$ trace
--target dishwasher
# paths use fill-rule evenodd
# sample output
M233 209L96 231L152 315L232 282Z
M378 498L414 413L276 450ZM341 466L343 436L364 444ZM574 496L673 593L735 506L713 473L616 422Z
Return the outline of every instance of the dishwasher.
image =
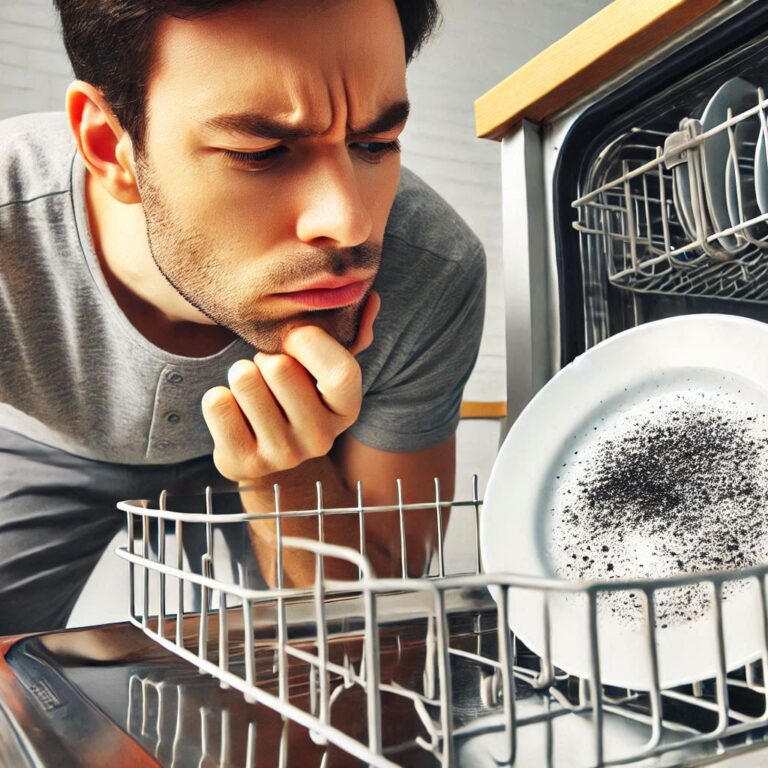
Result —
M221 493L207 488L196 507L175 508L170 497L120 502L127 521L128 544L116 553L127 562L131 606L125 623L0 640L0 764L12 766L378 766L524 766L756 766L768 763L768 621L765 566L640 581L580 582L483 571L479 532L484 507L475 477L471 499L444 499L437 481L433 500L404 504L405 490L398 484L396 505L369 507L359 484L356 507L326 508L319 484L315 508L299 511L281 510L279 487L275 487L276 587L269 589L246 588L241 568L225 574L213 568L222 526L245 526L255 517L230 511ZM750 192L768 181L768 8L764 1L708 2L686 25L582 99L537 123L524 119L501 135L507 316L508 406L511 420L554 373L601 340L637 324L678 314L724 312L768 321L768 194ZM654 604L660 591L693 585L707 589L716 621L710 677L681 685L660 684ZM652 671L646 691L601 683L601 653L596 615L600 597L618 590L635 590L644 609L644 667ZM763 629L761 653L737 670L726 666L722 600L732 583L756 582L760 599L754 607ZM564 593L582 598L591 613L585 634L571 638L589 652L590 674L580 679L557 667L551 660L548 607L552 595ZM401 571L399 578L375 578L365 555L365 521L387 514L400 541ZM533 653L511 632L507 620L510 591L531 589L542 596L543 653ZM433 522L436 543L428 575L408 578L405 529L414 514ZM303 590L283 583L281 562L287 550L301 550L316 563L314 586ZM476 536L465 544L469 555L454 563L442 544L447 512L470 519ZM340 547L323 541L324 520L341 514L359 533L359 548ZM725 208L715 206L709 163L716 148L726 167ZM316 541L282 535L282 522L298 514L317 522ZM184 536L203 527L208 548L195 568L183 556ZM735 81L750 84L752 96L713 109L713 97ZM341 580L325 576L329 559L343 560L356 576Z

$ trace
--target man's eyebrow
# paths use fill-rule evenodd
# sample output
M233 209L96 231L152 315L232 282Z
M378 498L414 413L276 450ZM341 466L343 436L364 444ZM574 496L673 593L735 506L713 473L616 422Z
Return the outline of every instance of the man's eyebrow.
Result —
M255 113L234 113L215 116L202 123L205 128L269 139L289 140L314 137L321 135L321 131L293 125L266 115ZM368 125L357 127L349 127L349 135L362 135L388 131L406 122L411 106L406 99L391 104Z
M406 100L393 103L388 107L376 118L369 124L360 128L350 128L350 134L355 135L362 135L388 131L406 122L410 111L410 103Z

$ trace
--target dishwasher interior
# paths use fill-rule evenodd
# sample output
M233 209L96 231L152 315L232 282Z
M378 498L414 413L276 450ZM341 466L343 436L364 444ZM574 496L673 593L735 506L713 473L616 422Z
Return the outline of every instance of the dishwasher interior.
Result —
M660 61L595 103L577 118L559 151L554 187L560 303L562 364L611 335L644 322L682 314L720 312L768 321L768 199L763 188L766 182L766 95L768 91L768 24L764 4L758 3L694 39L671 48Z
M764 684L768 652L764 631L759 657L736 670L726 670L722 620L723 589L731 582L752 579L759 585L763 627L767 627L764 567L651 581L577 582L482 573L478 546L471 572L456 572L439 546L433 554L429 575L422 578L375 578L364 555L355 549L281 535L281 523L292 514L316 519L320 533L329 515L347 515L363 536L369 515L390 514L395 530L404 531L409 515L428 515L439 532L447 509L479 521L483 510L476 483L472 500L441 501L438 485L433 502L385 507L323 508L320 488L317 509L293 512L274 511L280 557L301 549L315 558L316 580L311 590L282 585L279 573L276 588L252 590L214 572L212 552L217 526L245 526L255 515L216 512L218 494L207 490L204 512L172 511L163 496L156 506L146 501L120 503L128 518L129 544L118 553L127 560L132 587L130 623L37 635L8 643L0 655L0 745L13 765L73 765L254 766L499 766L702 765L763 747L768 723L768 691ZM710 678L674 687L661 686L655 650L659 630L655 607L660 590L695 584L710 590L720 625ZM646 690L634 691L601 684L599 605L606 594L624 590L641 595L650 679ZM550 657L550 599L564 591L583 600L594 618L587 636L570 639L591 649L591 675L582 680L555 666ZM536 655L514 636L507 622L509 597L516 590L534 590L541 595L545 647ZM196 569L174 552L174 544L195 526L205 526L209 548ZM344 559L357 574L344 580L327 578L325 568L330 559ZM183 586L196 586L200 610L190 613Z

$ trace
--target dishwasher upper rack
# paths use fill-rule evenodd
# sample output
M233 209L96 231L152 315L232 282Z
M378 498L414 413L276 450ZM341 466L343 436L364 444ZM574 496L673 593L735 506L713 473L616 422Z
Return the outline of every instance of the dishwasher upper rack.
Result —
M762 304L768 302L768 213L756 212L755 199L744 193L753 182L749 161L754 165L755 143L761 138L768 165L767 99L763 88L755 88L755 105L735 115L729 107L726 120L705 131L698 120L687 117L680 121L679 130L669 133L650 127L633 127L605 148L591 170L584 194L571 204L579 213L573 227L579 232L581 253L591 262L603 260L608 281L621 289L642 293L719 298ZM728 152L719 182L726 184L726 169L733 178L736 208L711 213L702 157L724 133L728 138ZM750 157L738 157L738 149L744 147L735 136L749 126L757 129ZM735 238L736 247L722 245Z
M441 501L438 481L434 502L404 505L399 481L397 506L365 507L359 484L357 508L324 508L320 483L317 487L318 508L289 513L280 509L279 486L275 486L275 512L268 515L213 514L214 492L207 488L205 514L165 510L165 493L156 510L145 501L125 501L118 505L128 516L129 545L116 552L129 562L131 577L131 622L163 647L244 696L246 701L260 703L309 730L315 743L332 744L366 764L386 768L410 765L397 760L405 749L417 747L442 767L462 765L460 745L473 738L497 734L492 765L521 765L514 761L528 734L543 726L541 759L551 758L558 724L571 717L589 721L589 744L579 743L587 765L692 765L712 761L713 757L768 744L768 612L765 605L768 565L724 572L701 573L661 579L579 582L480 572L478 548L475 573L450 575L441 555L437 576L376 579L365 556L352 548L281 535L281 521L296 516L355 515L362 530L368 515L396 511L402 538L408 514L433 510L438 531L446 508L470 507L478 525L482 506L475 477L471 501ZM715 678L669 689L659 686L655 595L661 590L700 584L710 590L717 634ZM302 550L315 555L315 583L313 588L286 588L278 568L276 589L253 590L215 578L212 569L212 526L241 524L267 517L276 520L278 564L286 550ZM652 673L650 691L639 692L602 685L597 633L597 605L601 595L629 589L642 596L647 654ZM553 666L550 656L549 599L555 593L581 595L589 602L590 679L578 679ZM731 673L726 670L722 609L723 590L730 582L752 580L758 585L762 634L759 659ZM389 597L405 610L410 620L423 619L424 675L408 685L383 675L382 627L395 620L380 608ZM538 590L544 597L545 650L540 657L530 652L511 634L506 621L509 589ZM203 576L190 571L179 557L176 567L165 563L166 522L180 538L186 525L205 526L209 548L202 560ZM450 626L455 604L473 606L472 595L488 589L496 592L491 611L475 615L477 642L473 647L455 647ZM421 731L403 743L385 744L382 738L383 696L405 702ZM452 685L456 661L474 666L484 708L469 719L455 716L462 703ZM333 706L350 687L359 690L366 700L359 712L363 731L351 735L332 723ZM274 611L274 638L265 646L271 655L271 675L257 677L254 610ZM184 584L196 584L202 591L201 610L194 638L184 637ZM343 559L358 569L358 579L342 581L324 577L325 558ZM627 750L612 724L617 718L642 727L647 739ZM291 636L291 617L294 607L312 616L310 635ZM332 641L339 638L345 643L360 639L358 656L333 657ZM175 615L165 610L166 580L178 583L180 603ZM293 700L298 664L309 694L302 707ZM233 615L240 619L242 660L232 656ZM157 580L161 597L158 610L149 611L149 581ZM246 766L255 765L255 732L249 723ZM532 711L520 707L521 691L545 702ZM149 531L153 520L157 525L157 555L150 552ZM134 589L134 575L139 575L139 596ZM133 523L141 520L140 539ZM281 752L281 765L291 764Z

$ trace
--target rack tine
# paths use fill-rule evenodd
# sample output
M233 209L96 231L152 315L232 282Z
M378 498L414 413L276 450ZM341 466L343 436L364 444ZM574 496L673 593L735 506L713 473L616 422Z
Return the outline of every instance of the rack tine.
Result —
M439 577L445 577L445 568L443 544L443 536L442 511L440 497L440 485L439 478L434 477L435 495L435 507L436 513L437 535Z
M398 502L398 511L401 557L401 575L404 580L408 577L407 560L407 551L404 512L403 494L402 487L402 482L399 477L396 481Z
M439 683L440 715L442 743L441 765L446 768L455 765L453 737L452 687L451 668L449 658L449 634L445 604L445 595L442 589L435 587L434 592L434 609L436 616L438 666Z
M549 599L549 591L543 591L542 619L544 632L544 646L540 661L540 677L536 685L537 688L546 688L550 686L554 679L554 671L551 659L551 619Z
M667 210L666 189L666 185L662 168L662 159L663 153L661 147L657 147L656 157L659 163L658 168L658 177L660 193L660 206L663 236L664 240L664 250L667 252L672 251L669 228L669 220Z
M383 746L382 731L380 660L380 646L377 615L376 595L369 582L363 581L364 621L363 658L360 663L365 665L365 677L363 685L365 692L369 749L375 754L381 754Z
M278 615L277 657L278 667L278 684L280 701L284 703L288 701L288 663L286 647L286 640L287 636L285 599L282 595L284 584L283 559L282 518L280 508L280 488L278 484L274 484L273 489L276 521L277 561L277 572L276 577L277 587L280 592L277 599Z
M158 632L161 637L165 637L166 606L165 591L166 578L164 571L159 571L158 575L159 579L159 588L160 596L158 622ZM161 515L158 520L158 561L165 565L165 518ZM167 492L164 488L160 493L159 502L159 509L164 512L167 507Z
M229 671L229 645L228 622L226 592L222 590L219 593L219 666L225 672ZM221 679L220 686L223 690L229 688L229 684Z
M516 752L516 718L515 695L515 683L512 671L514 657L510 631L508 625L508 587L502 586L499 591L497 610L497 633L499 660L502 678L502 692L504 727L507 746L507 753L497 762L513 764L515 760Z
M149 568L148 564L149 556L149 520L146 514L142 516L142 549L143 569L143 608L142 623L144 627L148 627L149 613Z
M207 584L202 584L201 589L201 607L198 638L198 655L202 660L207 660L207 647L209 616L212 593ZM206 553L202 556L201 569L202 573L205 577L212 578L212 550L213 542L211 523L206 519L205 527L206 535ZM206 518L211 517L213 513L212 486L206 486L205 495Z
M231 764L231 741L230 712L225 706L221 712L220 749L219 766L227 766Z
M716 695L719 722L715 732L720 733L726 730L728 723L729 697L727 685L727 675L725 653L725 643L722 610L722 582L718 580L711 581L713 601L713 614L715 623L717 650Z
M317 638L317 649L320 705L319 712L319 720L322 726L327 727L330 723L329 682L328 661L328 643L325 604L325 592L323 555L318 552L315 554L316 566L314 591L315 615ZM317 733L313 738L317 744L327 744L327 739L324 733ZM323 492L318 488L318 494Z
M255 671L254 648L253 621L252 609L250 599L243 599L242 607L244 623L244 647L246 682L251 688L255 687ZM246 693L245 700L252 704L255 700L252 696Z
M136 606L135 583L135 568L133 560L129 561L129 609L131 618L137 621ZM134 519L133 512L127 511L127 531L128 535L127 550L130 555L135 554Z
M649 697L652 721L652 732L646 749L653 749L660 743L662 732L662 703L660 685L658 655L656 644L656 616L654 592L653 588L647 588L642 591L645 601L645 611L647 624L646 631L646 636L648 656L651 664L651 686L649 692Z
M479 488L479 480L477 474L472 474L472 502L474 507L475 517L475 536L476 558L476 573L480 574L482 569L482 565L480 545L480 511Z
M246 751L246 768L255 768L256 731L255 722L251 721L248 724Z
M366 551L365 544L365 518L363 502L363 492L362 481L358 480L357 483L357 503L359 530L359 548L361 555L365 556ZM363 573L362 568L359 568L359 578L363 579Z
M436 668L437 662L436 653L436 617L428 614L427 619L425 642L425 655L423 679L423 690L426 697L432 700L437 695L436 686ZM399 645L398 650L398 661L403 648Z
M183 647L183 626L184 604L184 583L182 578L177 578L177 608L176 631L176 646ZM177 571L183 571L183 524L181 520L177 519L175 525L175 533L177 552Z
M212 557L213 551L213 544L212 527L210 522L206 521L205 525L206 539L206 554ZM206 515L211 516L213 515L213 507L212 488L209 484L205 489L205 509Z
M289 756L289 722L288 718L283 718L283 725L281 733L278 760L278 764L279 768L289 768L289 761L288 763Z
M595 745L595 762L598 766L604 763L603 725L603 706L598 633L597 610L597 594L593 591L588 591L589 607L589 628L591 676L590 681L590 697L593 710L593 717Z
M325 541L324 528L324 521L325 511L323 505L323 493L322 482L318 480L316 484L317 513L318 519L318 541L323 542Z
M208 734L208 725L207 720L208 710L204 706L199 709L200 718L201 746L201 762L207 762L206 759L209 755Z
M761 628L762 632L763 644L761 650L762 686L765 699L765 708L764 713L768 716L768 611L766 605L766 589L765 576L757 576L758 589L758 596L760 604Z
M214 560L214 540L213 536L212 523L206 520L205 526L206 536L206 552L204 556L202 572L206 576L210 578L214 578L214 570L213 566ZM213 492L211 486L206 486L205 493L205 500L206 516L212 518L213 516ZM212 592L208 590L207 595L208 599L207 610L211 611Z

